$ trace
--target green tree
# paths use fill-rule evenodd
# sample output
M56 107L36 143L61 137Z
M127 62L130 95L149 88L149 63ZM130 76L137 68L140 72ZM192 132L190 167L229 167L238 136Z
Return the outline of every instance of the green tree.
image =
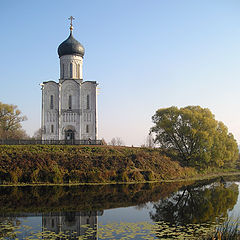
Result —
M26 116L22 116L20 111L17 107L16 105L10 105L0 102L0 139L15 139L26 138L27 136L25 132L22 128L21 126L21 122L27 119Z
M187 165L204 167L208 165L222 166L226 165L230 165L238 159L238 148L237 143L232 134L228 132L227 127L221 122L217 121L209 109L198 106L188 106L180 109L174 107L159 109L152 118L155 125L151 128L150 132L155 133L155 142L159 144L162 148L176 152L181 162Z

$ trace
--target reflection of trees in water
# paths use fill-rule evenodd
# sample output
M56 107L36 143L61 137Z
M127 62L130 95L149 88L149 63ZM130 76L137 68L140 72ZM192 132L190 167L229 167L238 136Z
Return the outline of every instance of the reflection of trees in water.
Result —
M53 232L58 236L57 239L71 239L79 239L80 236L84 236L84 239L89 239L93 240L97 239L97 234L98 216L103 214L103 211L91 211L87 212L71 212L55 213L51 213L43 214L42 218L43 234L44 237L44 232L48 231ZM52 236L48 234L44 239L48 239Z
M188 182L174 182L170 183L137 184L106 185L94 186L95 185L81 186L47 186L25 187L2 187L0 190L0 215L4 213L5 214L13 213L14 214L28 212L36 212L41 213L41 212L80 211L89 211L99 209L105 209L121 207L134 206L141 204L144 204L150 201L155 202L161 198L168 197L173 192L175 192L183 186L191 183Z
M211 221L215 221L217 217L226 217L228 210L232 209L236 203L238 195L238 187L235 183L228 186L218 183L209 185L201 186L189 186L185 187L182 191L179 191L166 199L162 199L157 203L153 207L155 211L150 213L151 219L156 222L161 221L170 222L168 223L183 225L189 223L201 223Z

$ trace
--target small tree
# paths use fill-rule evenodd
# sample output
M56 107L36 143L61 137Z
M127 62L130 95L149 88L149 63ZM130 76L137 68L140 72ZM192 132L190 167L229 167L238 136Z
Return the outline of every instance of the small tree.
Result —
M147 137L146 140L146 145L145 146L149 148L154 148L155 146L154 138L151 132Z
M119 146L123 146L124 144L123 140L121 138L117 137L116 140L116 145Z
M34 134L32 138L36 140L41 140L42 138L42 130L40 127L38 130L34 132Z
M110 142L109 141L109 145L116 146L123 146L124 144L123 140L121 138L117 137L116 138L112 138Z
M24 130L22 129L21 122L27 120L26 116L21 116L21 112L17 107L16 105L12 105L4 104L0 101L0 138L3 139L16 139L25 138L26 134Z
M201 166L214 165L221 166L233 163L238 159L238 147L236 141L231 133L228 133L227 127L221 122L216 121L213 115L209 109L198 106L187 106L189 107L180 108L174 107L159 109L152 118L154 125L150 131L156 134L155 143L159 143L162 148L176 151L180 160L187 165Z
M110 142L109 141L109 145L116 146L116 142L117 142L115 138L112 138Z

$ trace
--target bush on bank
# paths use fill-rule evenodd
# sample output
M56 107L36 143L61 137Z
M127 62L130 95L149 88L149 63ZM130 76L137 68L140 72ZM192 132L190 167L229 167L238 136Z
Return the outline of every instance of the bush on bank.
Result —
M139 148L127 147L95 146L77 146L43 145L2 145L0 148L0 180L1 184L16 183L88 183L111 182L138 182L159 180L168 179L179 179L193 176L195 172L194 168L183 167L176 161L172 161L158 149Z

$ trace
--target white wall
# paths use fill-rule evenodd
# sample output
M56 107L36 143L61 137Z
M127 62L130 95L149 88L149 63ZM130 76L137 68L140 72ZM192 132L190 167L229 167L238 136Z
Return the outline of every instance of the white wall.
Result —
M81 90L81 98L82 118L81 125L82 133L82 137L83 139L87 139L91 138L92 139L96 139L97 137L97 128L96 123L97 125L96 112L96 92L97 82L87 81L82 83ZM89 109L87 109L87 95L89 95ZM88 130L89 132L87 134L87 124L88 126Z
M60 79L83 79L83 58L79 56L75 55L62 55L64 56L60 57ZM70 63L72 63L72 78L70 75ZM78 65L80 69L79 70L79 75L78 77L77 66ZM64 66L64 71L63 69ZM64 72L64 77L63 75Z
M61 140L65 139L65 130L70 130L68 129L74 130L75 134L75 139L81 139L80 118L81 111L80 100L80 84L74 80L66 80L61 84L60 97L61 114L60 119L60 138ZM68 105L69 101L69 98L70 94L72 97L72 107L70 110Z
M59 126L58 126L59 106L59 89L58 84L52 81L48 81L50 82L45 83L42 90L42 96L43 100L42 105L42 121L43 139L58 139L58 130ZM53 108L52 110L50 104L51 100L51 94L53 97ZM53 133L51 127L53 124Z

